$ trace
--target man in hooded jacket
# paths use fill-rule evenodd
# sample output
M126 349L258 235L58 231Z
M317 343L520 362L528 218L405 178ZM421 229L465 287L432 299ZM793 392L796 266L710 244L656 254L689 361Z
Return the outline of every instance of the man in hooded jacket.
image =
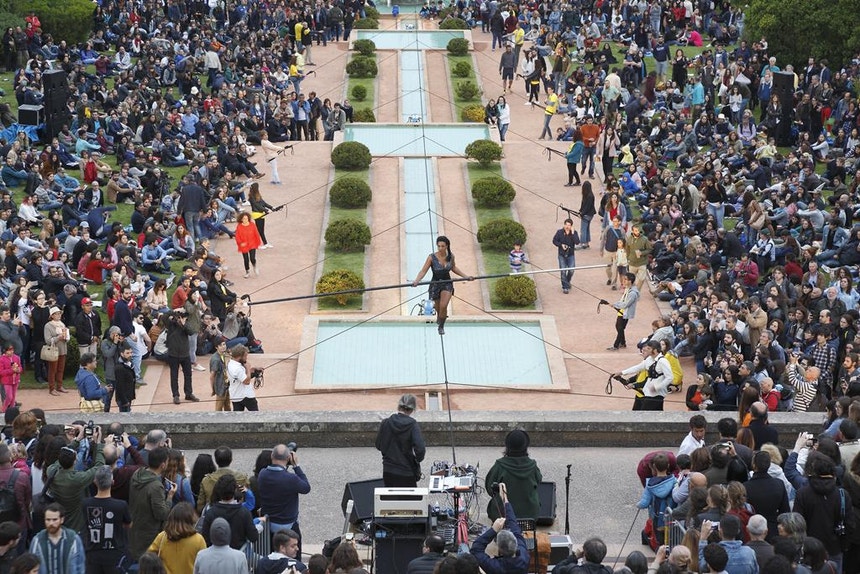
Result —
M492 520L505 516L503 503L500 493L491 485L505 483L509 488L509 500L518 517L527 518L537 518L540 511L540 504L538 488L542 480L542 475L535 461L529 457L528 452L530 441L528 434L519 428L508 433L505 439L505 456L496 461L485 477L485 482L493 493L487 509L488 517Z
M243 552L230 547L231 535L231 529L229 523L223 517L217 517L212 523L209 533L212 545L208 548L199 552L195 559L193 574L245 574L249 572L247 561Z
M383 479L385 487L397 487L414 488L421 476L420 464L424 458L426 449L419 425L411 416L416 408L416 397L411 394L403 394L399 400L397 412L386 419L381 423L375 443L377 449L382 453L383 461Z

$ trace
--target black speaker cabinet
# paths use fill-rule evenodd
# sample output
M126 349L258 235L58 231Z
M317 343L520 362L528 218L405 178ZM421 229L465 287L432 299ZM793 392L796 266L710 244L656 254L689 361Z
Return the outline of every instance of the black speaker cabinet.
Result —
M68 90L57 90L55 91L47 92L43 104L45 107L47 116L65 113L68 111L67 105L69 98Z
M357 524L373 518L374 510L374 490L377 488L383 488L384 484L383 479L377 479L346 483L342 500L341 509L345 514L348 501L353 499L354 503L352 512L349 518L350 523Z
M44 113L44 105L25 105L27 104L19 106L18 111L18 123L24 125L37 126L45 122Z
M539 486L540 513L536 520L537 526L549 526L553 525L556 517L556 482L542 482Z
M423 542L430 531L430 525L429 518L378 518L373 521L372 533L375 549L374 562L375 574L406 574L409 562L422 555Z
M67 75L65 71L61 69L49 70L44 72L42 76L43 86L46 92L53 90L62 89L68 90L68 84Z

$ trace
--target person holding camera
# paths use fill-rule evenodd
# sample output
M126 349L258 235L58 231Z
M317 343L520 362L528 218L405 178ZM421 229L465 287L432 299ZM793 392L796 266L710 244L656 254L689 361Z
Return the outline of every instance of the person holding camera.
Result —
M301 562L301 531L299 527L299 494L309 494L311 487L307 477L299 465L295 446L292 442L289 446L282 444L276 445L272 451L272 464L259 472L257 485L261 515L268 516L271 534L276 534L283 531L289 533L291 538L297 538L296 554L291 556ZM294 472L288 472L291 465ZM278 548L275 543L272 548Z
M227 379L229 387L229 395L233 411L258 411L259 409L253 386L252 379L261 374L261 370L248 368L247 361L249 351L247 347L241 344L233 347L230 351L231 359L227 365Z
M101 428L90 421L87 425L79 425L75 427L76 433L75 439L69 446L61 448L57 460L47 469L47 477L52 480L49 490L55 502L60 503L65 510L65 525L78 532L85 526L85 518L82 511L82 503L88 492L98 468L104 465L103 449ZM93 464L87 471L78 471L74 469L81 443L88 438L93 459Z
M499 493L505 509L505 516L497 518L492 525L475 540L471 547L470 552L477 560L482 570L487 574L526 574L529 570L530 556L513 508L508 500L507 489L505 483L499 483ZM494 539L497 545L497 556L491 558L486 552L487 547Z

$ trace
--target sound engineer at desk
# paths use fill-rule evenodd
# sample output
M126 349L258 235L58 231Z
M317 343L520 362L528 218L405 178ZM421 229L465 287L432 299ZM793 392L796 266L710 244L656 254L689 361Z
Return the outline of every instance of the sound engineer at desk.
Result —
M493 520L504 516L504 503L498 490L492 487L494 483L506 483L511 491L510 502L517 515L522 518L537 518L540 511L539 486L542 480L542 475L535 461L529 457L528 452L530 441L528 434L519 428L508 433L505 439L505 455L496 461L485 477L486 491L492 495L487 510L488 517Z
M530 557L525 540L516 519L516 514L508 499L507 490L505 483L499 483L499 496L504 504L505 516L495 520L492 526L479 536L471 546L470 553L477 559L482 570L487 574L526 574L529 570ZM486 552L486 548L494 539L497 544L497 557L490 557Z

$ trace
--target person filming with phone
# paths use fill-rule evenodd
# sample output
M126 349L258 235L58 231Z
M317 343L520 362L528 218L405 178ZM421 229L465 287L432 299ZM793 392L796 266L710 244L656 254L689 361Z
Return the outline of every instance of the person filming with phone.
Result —
M820 369L817 366L807 367L802 371L798 364L800 357L800 353L796 350L791 353L787 367L788 379L789 383L794 387L795 391L793 412L806 412L818 394Z
M233 411L258 411L259 409L252 382L259 369L249 368L247 364L249 349L245 346L240 344L233 347L230 351L232 357L227 366L228 391Z

